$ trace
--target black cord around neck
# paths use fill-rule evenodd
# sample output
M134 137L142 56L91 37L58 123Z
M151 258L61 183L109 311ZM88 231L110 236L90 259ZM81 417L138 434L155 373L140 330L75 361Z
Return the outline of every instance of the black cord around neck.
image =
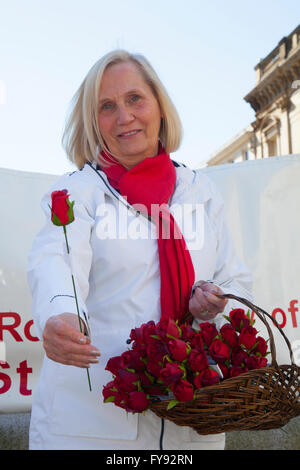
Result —
M164 428L164 419L161 419L161 431L160 438L159 442L160 450L163 450L163 444Z

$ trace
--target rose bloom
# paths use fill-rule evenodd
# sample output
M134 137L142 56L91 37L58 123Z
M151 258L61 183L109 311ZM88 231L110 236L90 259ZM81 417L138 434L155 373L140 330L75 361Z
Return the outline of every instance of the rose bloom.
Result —
M218 335L218 331L215 324L214 323L204 322L199 325L201 329L202 335L203 340L205 344L209 347L213 339Z
M214 339L209 348L209 353L212 359L216 361L218 363L224 363L225 361L230 359L230 349L228 345L219 339Z
M207 368L209 364L208 359L205 352L203 351L199 351L195 349L192 349L190 353L188 361L188 363L191 369L195 372L203 370Z
M148 362L147 363L146 368L149 373L155 377L158 378L160 377L160 372L163 366L163 365L160 364L160 361L155 361L150 358Z
M52 207L51 210L51 220L55 223L54 214L59 221L58 224L67 225L74 221L73 209L69 207L68 202L67 203L69 197L68 192L65 188L64 190L54 191L51 194Z
M238 336L235 329L230 323L223 325L220 330L220 332L224 341L232 348L236 346L238 343Z
M170 336L174 338L179 338L180 336L180 331L178 327L173 319L162 319L157 323L156 328L156 334L162 338L162 339L166 339Z
M175 397L178 401L184 402L193 400L194 390L192 384L187 381L183 379L171 386L171 389Z
M189 341L190 343L190 340L193 336L195 333L195 331L190 324L186 324L186 323L180 326L181 332L181 339L184 341Z
M190 336L189 342L192 348L196 349L200 351L203 350L204 345L203 342L203 337L201 332L194 332L194 334Z
M265 339L260 336L259 335L256 339L256 342L258 342L258 345L254 348L253 352L256 353L258 352L259 353L263 356L265 356L267 352L267 344L265 340Z
M136 371L140 371L145 369L145 365L143 361L141 359L141 355L139 351L134 349L133 350L125 351L122 355L123 363L125 368L133 369Z
M181 379L184 374L184 372L177 363L167 363L165 368L161 369L160 374L160 378L164 384L166 386L174 383Z
M122 391L127 392L129 392L137 390L137 384L136 384L139 380L139 378L137 374L133 372L128 371L125 369L118 369L118 374L115 380L118 388Z
M239 309L234 309L229 313L230 321L232 325L236 330L240 332L244 326L245 327L250 326L250 321L245 312L243 309L237 308Z
M247 352L242 349L238 346L234 348L233 349L231 353L231 361L232 365L236 366L240 366L245 364L245 360L249 357L248 356Z
M158 362L163 360L164 356L168 354L169 352L168 348L165 342L154 339L148 344L147 349L147 354L151 361Z
M125 368L124 367L123 358L120 356L116 356L109 359L106 365L105 370L107 370L113 374L113 375L117 375L119 369Z
M248 369L246 368L244 369L238 366L234 366L230 369L229 373L230 377L235 377L240 375L248 371Z
M208 386L216 384L220 382L220 378L217 372L212 369L208 368L198 373L200 374L197 374L194 380L194 384L197 389Z
M239 338L239 346L243 345L246 349L250 350L255 344L256 342L256 338L257 330L254 328L250 326L246 327L244 327L240 333Z
M150 401L146 394L142 391L134 391L129 393L127 401L127 405L131 412L140 412L144 411L149 408Z
M245 363L248 369L251 370L260 368L260 358L256 356L252 355L245 360Z
M189 352L189 348L187 344L183 341L178 339L176 339L168 341L168 347L171 355L174 360L181 362L185 360L188 356Z

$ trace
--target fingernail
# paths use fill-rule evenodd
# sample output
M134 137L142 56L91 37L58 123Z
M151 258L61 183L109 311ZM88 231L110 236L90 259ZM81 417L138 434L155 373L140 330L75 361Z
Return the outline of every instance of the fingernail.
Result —
M94 358L90 358L89 361L91 363L99 363L99 360Z
M80 337L79 339L79 343L84 344L86 344L87 340L85 337Z
M96 356L101 355L100 351L95 349L96 350L92 350L91 353L91 354Z

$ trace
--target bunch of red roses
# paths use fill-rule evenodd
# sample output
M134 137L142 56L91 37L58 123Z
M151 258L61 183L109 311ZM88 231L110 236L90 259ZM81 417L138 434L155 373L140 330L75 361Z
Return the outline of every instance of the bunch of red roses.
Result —
M174 320L168 319L161 320L156 324L150 321L131 331L128 343L132 343L132 348L121 355L112 358L107 362L106 369L114 375L113 379L103 387L103 397L105 403L111 402L129 412L143 412L148 409L152 399L156 396L171 398L168 406L169 410L178 403L194 400L198 389L218 383L222 380L242 374L250 370L267 366L267 344L254 327L249 315L242 309L235 309L230 312L229 317L224 317L229 321L218 330L214 323L205 322L200 324L200 330L195 330L188 322L179 326Z

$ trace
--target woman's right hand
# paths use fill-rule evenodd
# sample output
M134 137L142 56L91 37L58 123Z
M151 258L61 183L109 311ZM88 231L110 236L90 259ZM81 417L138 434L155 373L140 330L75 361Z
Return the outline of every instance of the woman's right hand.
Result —
M97 358L100 354L100 352L96 347L92 346L89 338L80 332L78 317L76 314L70 313L65 313L50 317L47 321L43 333L43 346L48 358L56 362L67 365L71 365L83 368L89 367L91 363L95 363L99 362Z

